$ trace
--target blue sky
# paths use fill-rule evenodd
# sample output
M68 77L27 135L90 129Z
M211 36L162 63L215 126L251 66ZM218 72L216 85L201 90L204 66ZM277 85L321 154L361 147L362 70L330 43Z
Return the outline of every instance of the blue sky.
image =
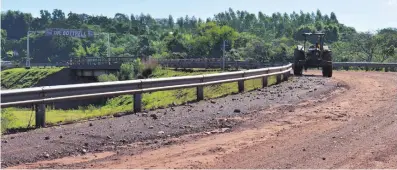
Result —
M298 0L2 0L2 11L11 9L32 13L34 17L39 15L39 9L45 9L51 11L56 8L62 10L66 13L70 12L83 13L98 15L104 15L113 17L115 13L134 14L141 14L139 13L149 14L155 17L167 17L170 13L174 18L187 15L203 18L211 17L215 14L226 10L230 7L235 10L245 10L255 13L259 11L269 15L274 12L289 13L302 11L307 12L315 11L319 9L325 14L335 12L340 22L354 27L359 31L374 31L381 28L390 27L397 28L397 0Z

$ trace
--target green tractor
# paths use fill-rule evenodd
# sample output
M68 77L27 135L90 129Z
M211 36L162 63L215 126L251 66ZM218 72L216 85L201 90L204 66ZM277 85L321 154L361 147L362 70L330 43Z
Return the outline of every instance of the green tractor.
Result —
M332 53L328 46L324 46L324 38L325 34L323 33L303 33L304 39L305 39L303 47L302 45L297 45L297 47L294 51L294 65L293 69L294 71L294 75L301 76L304 68L306 70L309 68L317 68L322 67L322 73L324 77L332 77ZM305 52L306 48L306 44L307 38L310 36L317 36L317 40L315 44L310 46L309 47L307 51L308 52Z

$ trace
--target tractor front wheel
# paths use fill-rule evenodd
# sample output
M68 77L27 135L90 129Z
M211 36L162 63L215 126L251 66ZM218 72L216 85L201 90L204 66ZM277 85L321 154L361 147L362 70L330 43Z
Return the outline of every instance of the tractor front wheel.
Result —
M301 66L295 63L294 66L293 71L294 69L294 75L297 76L301 76L303 71L303 66Z
M297 49L295 49L294 52L294 66L293 71L294 69L294 75L297 76L301 76L302 74L303 69L303 65L298 65L299 61L305 60L304 52Z
M322 69L322 73L324 77L332 77L332 70L333 72L332 66L323 66Z

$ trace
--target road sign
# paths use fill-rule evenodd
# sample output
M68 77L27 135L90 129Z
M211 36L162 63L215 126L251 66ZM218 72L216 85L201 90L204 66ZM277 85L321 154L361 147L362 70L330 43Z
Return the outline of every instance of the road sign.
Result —
M45 30L45 35L48 36L67 36L81 38L92 37L94 36L94 32L91 30L74 29L70 29L54 28L49 28Z

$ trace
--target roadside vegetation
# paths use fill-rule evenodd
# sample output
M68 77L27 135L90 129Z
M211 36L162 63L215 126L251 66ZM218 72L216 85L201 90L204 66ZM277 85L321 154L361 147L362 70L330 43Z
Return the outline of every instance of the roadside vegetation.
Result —
M25 88L32 87L40 80L48 76L61 70L63 68L37 68L33 67L29 69L21 68L14 68L1 71L1 87L7 89L12 89Z

